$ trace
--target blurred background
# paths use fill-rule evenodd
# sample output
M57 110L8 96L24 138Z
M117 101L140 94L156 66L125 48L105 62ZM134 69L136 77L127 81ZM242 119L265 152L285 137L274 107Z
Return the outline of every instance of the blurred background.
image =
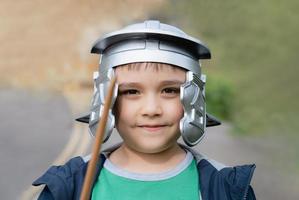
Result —
M0 177L0 189L1 199L34 199L40 188L30 188L30 184L52 164L61 164L73 156L87 154L92 141L89 137L86 125L75 123L74 119L89 109L93 87L92 73L98 69L98 55L89 54L94 41L103 34L120 28L131 23L152 19L177 26L189 34L202 40L212 51L212 59L203 62L203 71L207 76L206 100L208 112L213 114L224 122L222 126L208 129L206 138L196 148L215 159L229 165L256 163L257 167L252 183L258 199L299 199L299 136L297 132L299 125L297 115L299 111L298 101L299 97L298 58L299 43L297 39L299 32L299 2L295 0L278 1L272 0L257 1L217 0L212 1L196 0L179 1L175 0L106 0L98 1L94 0L80 1L61 0L43 1L39 0L17 1L0 0L0 39L1 43L0 54Z

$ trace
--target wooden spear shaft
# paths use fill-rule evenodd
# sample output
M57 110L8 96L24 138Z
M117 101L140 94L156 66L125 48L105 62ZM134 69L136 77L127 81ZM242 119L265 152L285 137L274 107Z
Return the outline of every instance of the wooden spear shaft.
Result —
M93 179L95 175L96 168L96 164L98 161L99 157L99 153L104 135L106 125L108 116L109 109L111 104L113 93L115 85L116 79L117 78L113 77L109 86L108 94L107 95L105 99L105 102L102 115L98 126L96 132L95 140L93 145L91 159L88 164L88 166L84 181L83 187L81 193L80 200L87 200L90 196L91 190L91 186Z

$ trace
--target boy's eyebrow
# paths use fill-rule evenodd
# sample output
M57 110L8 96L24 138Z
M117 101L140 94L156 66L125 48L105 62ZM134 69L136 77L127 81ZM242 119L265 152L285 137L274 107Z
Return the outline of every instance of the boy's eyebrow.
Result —
M160 83L163 85L171 85L180 84L180 85L184 83L184 81L178 80L165 80Z
M162 80L160 84L163 85L180 85L184 83L184 81L178 80L164 80L163 82ZM141 83L137 82L123 82L125 83L120 83L119 86L119 88L124 87L137 87L142 85Z
M120 88L123 87L136 87L142 85L140 83L136 82L126 82L118 84L119 89Z

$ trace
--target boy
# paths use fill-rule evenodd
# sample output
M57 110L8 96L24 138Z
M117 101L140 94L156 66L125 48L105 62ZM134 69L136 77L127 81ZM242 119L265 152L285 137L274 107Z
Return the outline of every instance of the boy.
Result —
M200 65L198 60L211 58L209 50L202 42L191 37L175 27L155 21L146 21L142 23L134 24L123 29L109 34L97 41L91 52L102 54L99 72L95 74L95 91L90 114L77 120L89 123L89 130L93 136L99 120L109 82L112 76L117 76L117 83L105 131L104 142L107 141L115 126L124 142L101 153L90 199L123 199L128 200L143 199L147 200L154 199L177 199L192 200L199 199L206 200L255 199L254 193L249 184L254 171L255 165L245 165L232 168L223 166L204 157L190 148L198 143L202 139L206 127L221 124L216 119L206 113L204 92L205 76L201 74ZM75 157L63 166L50 168L45 174L32 184L36 185L45 184L46 186L38 199L79 199L87 166L88 158ZM181 135L188 147L176 142Z

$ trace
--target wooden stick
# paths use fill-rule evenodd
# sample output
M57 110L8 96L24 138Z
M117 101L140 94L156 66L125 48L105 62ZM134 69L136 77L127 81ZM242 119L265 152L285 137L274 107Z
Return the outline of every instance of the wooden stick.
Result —
M91 160L89 161L87 170L84 181L83 187L81 193L80 200L87 200L90 196L91 190L91 186L93 179L95 175L96 168L96 164L98 161L99 156L99 152L101 148L102 141L104 136L105 129L107 121L108 115L109 110L112 99L114 89L115 85L116 79L117 78L113 77L109 86L109 90L107 95L105 99L105 102L102 115L99 124L97 128L95 140L92 151Z

